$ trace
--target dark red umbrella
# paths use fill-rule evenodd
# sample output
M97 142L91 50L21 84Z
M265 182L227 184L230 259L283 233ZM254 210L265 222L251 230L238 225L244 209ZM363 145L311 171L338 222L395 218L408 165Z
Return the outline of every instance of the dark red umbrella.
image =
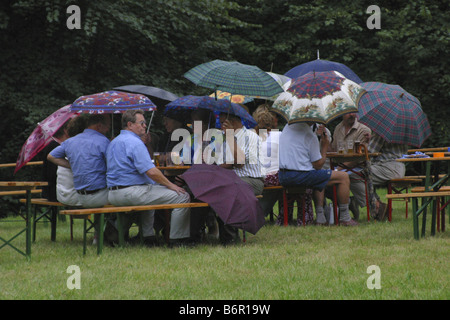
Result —
M216 165L199 164L194 165L181 176L187 184L196 198L204 202L209 203L211 207L222 220L224 224L232 226L254 234L265 224L264 214L260 205L250 186L236 175L234 171L222 168Z

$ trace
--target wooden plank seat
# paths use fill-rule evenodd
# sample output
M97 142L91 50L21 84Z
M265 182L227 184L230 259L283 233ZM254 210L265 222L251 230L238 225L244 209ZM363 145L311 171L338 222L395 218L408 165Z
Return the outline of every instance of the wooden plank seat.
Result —
M450 191L433 191L431 192L413 192L405 194L387 194L386 197L388 199L400 199L405 198L412 199L413 211L413 222L414 238L418 240L419 238L419 215L423 213L422 232L422 238L425 234L426 218L426 210L428 206L434 199L439 200L439 198L450 197ZM437 210L432 210L431 235L435 235L436 217L436 212L440 210ZM423 202L419 208L418 201L420 198ZM439 209L441 210L444 209L449 202L447 202L444 206ZM444 214L441 216L444 217Z
M405 176L404 178L392 179L387 182L387 194L400 194L404 192L408 194L408 189L413 185L422 183L426 176L415 176L414 178L411 176ZM392 199L388 199L388 221L392 221ZM405 218L408 218L408 204L409 202L407 198L405 199L396 199L405 201Z
M36 238L36 225L39 220L46 218L50 221L51 225L51 240L55 242L56 238L57 217L61 208L68 208L70 207L57 201L50 201L44 198L31 198L31 205L34 206L33 223L33 242ZM70 222L70 226L71 242L73 239L73 221L74 217L71 216ZM44 212L38 215L37 212L38 207L49 207ZM88 219L92 225L92 221L90 221L90 216L86 216L82 217L75 217L77 218ZM20 203L26 203L26 199L20 199Z
M11 191L0 191L0 196L12 196L19 195L23 196L26 195L26 190L15 190ZM30 190L31 194L33 195L40 194L42 193L42 189L32 189L34 190Z
M124 237L122 225L122 215L119 213L129 213L153 210L171 210L177 208L209 207L209 203L199 202L194 202L192 203L164 204L152 205L128 206L107 206L100 208L83 208L60 210L60 214L65 215L78 216L95 215L99 215L99 231L97 242L97 254L101 254L103 250L105 222L104 215L107 214L116 213L117 217L119 236L119 246L124 246ZM83 255L86 255L87 241L86 237L87 233L86 223L85 222L83 232ZM166 232L166 243L168 240L169 232ZM168 222L166 217L166 227ZM170 211L166 211L168 214Z
M97 254L101 254L103 250L105 222L104 215L107 214L116 213L117 217L119 236L119 246L124 246L124 239L122 217L121 213L130 213L154 210L164 210L166 213L166 228L165 239L168 244L170 231L169 233L170 210L177 208L192 208L209 207L209 204L204 202L191 202L189 203L163 204L151 205L127 206L115 206L109 205L99 208L81 208L60 210L60 215L80 216L95 215L99 215L99 231L97 245ZM86 254L87 242L86 236L87 232L86 222L85 221L83 233L83 254ZM262 194L255 197L258 198L262 198ZM245 241L245 230L244 233L244 243Z

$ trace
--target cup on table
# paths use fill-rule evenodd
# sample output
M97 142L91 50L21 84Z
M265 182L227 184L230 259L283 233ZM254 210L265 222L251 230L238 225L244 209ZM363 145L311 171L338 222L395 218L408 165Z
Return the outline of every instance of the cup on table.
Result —
M155 166L160 166L160 153L158 152L154 152L153 154L153 158Z
M171 152L170 155L170 157L172 165L180 165L181 163L181 158L179 153L177 152Z
M446 155L442 152L434 152L433 155L433 157L443 157Z
M347 140L347 153L349 154L353 154L354 148L354 144L353 140Z
M337 144L338 154L344 154L345 152L345 150L346 146L344 141L338 141Z
M355 140L354 143L354 152L357 153L361 153L361 147L360 140Z

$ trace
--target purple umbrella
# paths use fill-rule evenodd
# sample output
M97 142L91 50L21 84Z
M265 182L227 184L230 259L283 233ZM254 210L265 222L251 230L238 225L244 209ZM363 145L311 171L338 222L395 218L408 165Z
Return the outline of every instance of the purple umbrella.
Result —
M249 185L236 175L234 171L222 168L216 165L199 164L194 165L180 176L187 184L196 198L204 202L209 203L211 207L218 215L226 225L236 227L254 234L265 224L264 214L258 200L255 196L252 189Z
M82 96L75 100L69 110L86 113L121 113L131 109L140 109L144 111L152 111L156 110L156 107L151 100L144 95L132 93L115 91L107 91L90 95Z

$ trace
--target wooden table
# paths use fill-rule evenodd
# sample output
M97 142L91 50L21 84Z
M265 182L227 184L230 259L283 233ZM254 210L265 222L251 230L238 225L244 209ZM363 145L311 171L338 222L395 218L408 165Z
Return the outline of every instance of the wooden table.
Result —
M5 164L0 164L0 168L12 167L16 167L16 163L3 163ZM43 163L43 161L31 161L27 163L26 166L37 165L42 165Z
M6 240L0 236L0 240L4 242L0 247L0 249L8 245L24 256L28 259L32 258L31 257L31 230L32 226L31 219L31 190L37 188L35 187L47 186L49 182L25 181L0 181L0 190L8 191L17 190L26 190L26 221L25 228L15 235L8 240ZM25 253L10 243L23 232L25 232L26 238L26 248Z
M450 147L432 147L434 148L429 148L413 149L409 149L408 152L409 154L417 152L424 152L422 153L430 152L448 152Z
M370 222L370 210L368 201L367 184L367 180L361 172L362 171L355 171L354 168L362 168L366 166L367 158L378 157L381 153L367 153L367 157L365 153L345 153L341 154L336 152L328 152L326 157L330 159L330 169L333 170L338 166L340 166L347 170L352 172L358 175L365 182L366 192L366 198L367 218ZM338 224L337 199L336 185L333 185L333 206L334 210L335 224ZM355 164L350 167L344 164L348 162Z
M413 158L405 158L397 159L396 161L404 163L424 163L426 167L425 172L425 188L424 192L434 191L438 191L442 186L446 185L449 178L450 170L450 156L445 156L443 157ZM432 206L432 217L431 234L435 235L436 225L437 199L433 199L431 202ZM422 207L415 210L414 214L417 215L423 212L422 233L423 237L425 233L426 217L426 202ZM440 174L440 164L443 162L447 162L447 166L445 174Z

